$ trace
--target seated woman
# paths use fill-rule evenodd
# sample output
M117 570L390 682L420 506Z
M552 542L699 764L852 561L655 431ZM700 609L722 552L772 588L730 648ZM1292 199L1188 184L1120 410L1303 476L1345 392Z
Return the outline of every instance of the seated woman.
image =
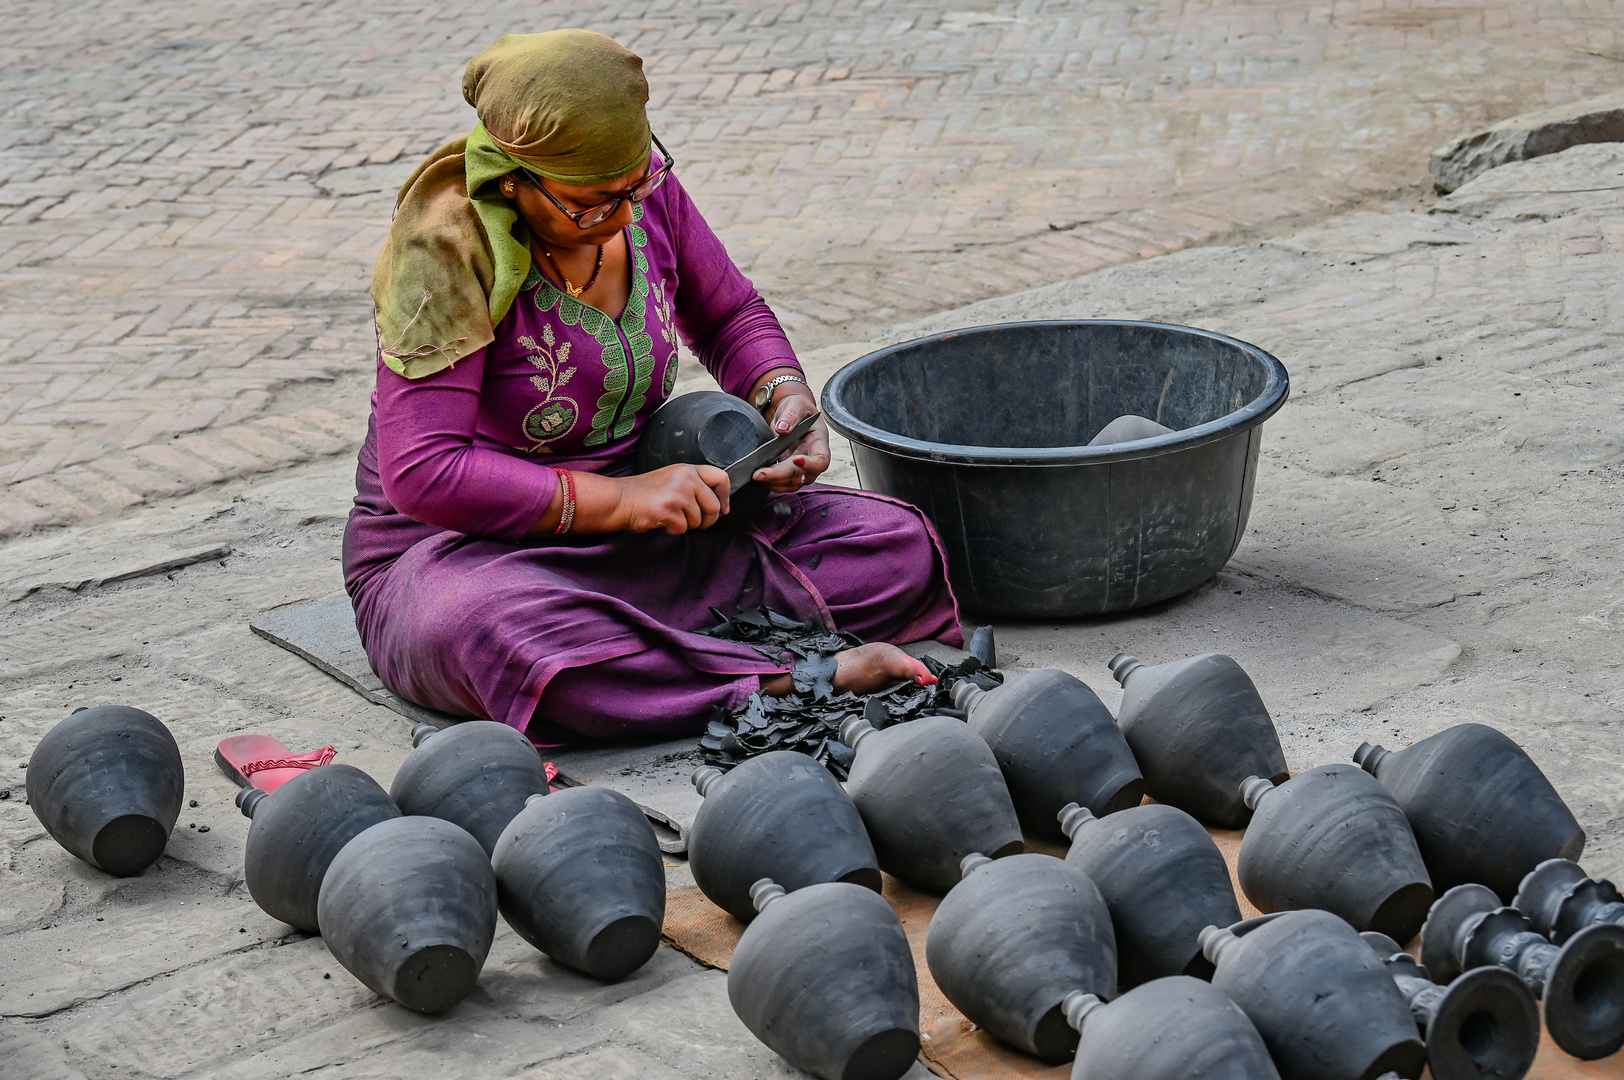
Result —
M759 605L875 643L839 654L836 688L863 691L930 674L893 644L934 638L960 644L957 613L936 534L916 508L873 494L811 484L829 463L827 435L820 423L785 461L753 474L775 494L744 528L709 528L730 505L726 473L710 466L678 465L632 476L633 453L648 416L672 393L682 339L726 391L763 408L775 432L785 432L817 407L780 325L692 204L648 126L642 60L609 38L582 30L502 37L468 65L463 93L480 118L472 133L435 151L406 182L374 279L380 356L370 429L359 456L357 499L345 533L344 572L362 640L377 675L397 694L431 708L506 722L541 743L701 731L714 706L733 708L753 692L788 693L791 670L745 645L696 634L716 617Z

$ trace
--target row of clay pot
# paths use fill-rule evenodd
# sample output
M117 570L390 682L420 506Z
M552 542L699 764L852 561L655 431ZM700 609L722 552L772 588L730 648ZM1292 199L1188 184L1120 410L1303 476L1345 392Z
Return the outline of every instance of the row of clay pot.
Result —
M443 1012L471 991L493 940L498 909L519 935L556 960L607 981L622 978L646 962L657 949L664 915L665 879L656 837L643 813L623 795L601 788L572 788L550 795L544 765L526 737L503 724L474 720L440 733L423 724L414 733L414 747L387 793L366 773L342 763L313 768L269 793L249 786L239 793L238 804L251 819L243 867L248 890L265 912L304 931L321 933L335 957L368 987L420 1012ZM45 735L32 754L27 781L29 804L51 835L71 853L112 874L136 875L159 859L182 806L184 776L178 746L164 725L143 711L118 705L77 711Z

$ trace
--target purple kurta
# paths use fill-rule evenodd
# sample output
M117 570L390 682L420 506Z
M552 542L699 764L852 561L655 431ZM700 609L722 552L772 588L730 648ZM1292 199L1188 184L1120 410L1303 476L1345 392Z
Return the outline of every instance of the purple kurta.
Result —
M878 641L959 640L957 615L939 543L919 510L878 495L816 485L772 500L747 528L664 533L526 537L558 489L554 466L624 476L645 420L672 391L680 335L726 391L743 397L768 369L798 366L778 323L674 179L637 209L626 236L632 257L630 298L618 320L570 298L534 271L489 345L437 374L410 381L379 364L372 423L358 463L356 504L345 533L344 569L362 640L376 673L394 692L428 707L506 722L543 742L699 731L713 706L733 707L784 667L743 646L692 632L714 622L710 607L729 613L758 604Z

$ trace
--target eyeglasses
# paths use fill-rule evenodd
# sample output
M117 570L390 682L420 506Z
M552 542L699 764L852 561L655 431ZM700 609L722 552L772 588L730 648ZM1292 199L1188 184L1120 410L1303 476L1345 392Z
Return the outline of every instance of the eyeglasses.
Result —
M573 211L564 206L542 183L540 178L523 168L516 170L520 180L539 191L562 213L568 217L581 229L592 228L612 218L619 210L623 202L640 203L656 192L668 177L674 164L673 157L651 132L652 143L659 151L664 163L662 167L628 190L608 201L583 211Z

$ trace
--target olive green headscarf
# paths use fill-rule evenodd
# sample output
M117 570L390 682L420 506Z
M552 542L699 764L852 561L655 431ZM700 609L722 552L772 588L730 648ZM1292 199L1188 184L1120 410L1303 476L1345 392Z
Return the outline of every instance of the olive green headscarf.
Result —
M462 91L480 119L470 134L436 149L402 186L390 232L375 266L372 292L384 361L393 370L413 380L441 370L494 340L494 328L507 313L532 267L526 232L511 201L503 198L493 181L521 167L546 178L565 183L596 184L622 177L642 165L649 155L648 89L640 58L605 35L568 28L540 34L504 36L469 62Z

